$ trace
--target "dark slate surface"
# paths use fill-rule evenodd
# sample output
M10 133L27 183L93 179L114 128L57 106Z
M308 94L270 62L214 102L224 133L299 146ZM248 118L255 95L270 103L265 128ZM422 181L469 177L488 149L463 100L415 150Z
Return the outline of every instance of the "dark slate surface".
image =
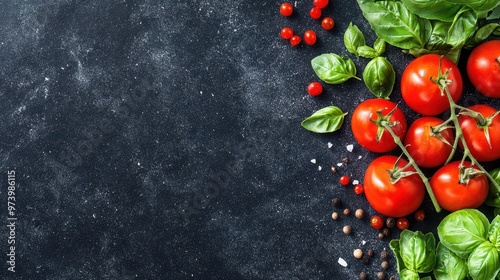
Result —
M7 170L16 171L15 273L7 271L9 228L1 229L2 279L354 279L365 270L373 280L381 265L378 256L367 266L352 256L354 248L373 249L377 256L388 244L389 239L379 240L376 231L368 227L366 219L359 221L352 217L331 220L330 198L340 195L348 208L364 208L369 215L374 213L362 196L355 196L350 188L339 187L336 181L344 173L361 182L365 167L375 156L355 144L349 129L349 119L340 131L329 135L316 135L301 128L300 121L323 106L336 105L349 112L361 101L372 97L362 82L351 80L342 85L326 87L324 95L315 99L306 95L305 86L316 78L310 66L312 57L327 52L346 53L341 36L351 20L364 31L369 43L373 43L374 36L354 1L334 0L323 12L336 20L336 28L328 33L307 15L312 4L307 1L295 1L296 11L292 18L282 18L278 12L280 1L183 1L163 0L113 1L4 1L0 21L0 125L1 217L7 225ZM319 41L316 45L293 48L277 35L283 26L292 26L299 34L310 28L318 32ZM386 54L399 73L412 58L389 46ZM442 215L434 215L427 200L423 207L429 212L425 224L412 223L412 229L433 230ZM474 103L482 99L470 89L463 98L464 103ZM351 159L334 174L328 171L346 156ZM340 230L345 223L353 225L354 233L347 237ZM395 260L391 255L388 276L395 275ZM367 60L353 58L360 73ZM348 262L347 269L336 263L340 256ZM346 144L354 144L353 153L346 151ZM393 100L400 100L397 85Z

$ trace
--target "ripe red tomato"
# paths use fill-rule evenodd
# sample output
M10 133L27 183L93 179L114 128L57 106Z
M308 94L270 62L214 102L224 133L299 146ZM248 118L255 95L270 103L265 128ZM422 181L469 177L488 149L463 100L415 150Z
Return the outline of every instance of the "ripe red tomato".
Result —
M480 175L474 178L472 178L466 183L460 181L460 171L459 167L461 163L460 161L455 161L445 165L437 170L431 178L430 183L434 194L440 206L444 209L451 212L466 208L476 208L482 205L488 196L489 184L487 177L484 175ZM471 163L468 161L464 161L464 167L470 167ZM473 168L479 170L479 169L475 167Z
M314 19L318 19L320 18L322 14L322 10L321 9L317 7L313 7L312 9L311 7L310 14L309 12L311 18Z
M288 27L285 27L281 29L280 34L280 35L283 39L288 40L294 35L294 32L292 28Z
M328 5L329 1L330 0L313 0L313 4L314 6L319 8L322 9L326 7Z
M351 127L354 137L359 144L370 151L381 153L388 152L398 147L390 133L386 130L379 130L379 126L373 122L381 121L377 112L380 112L384 119L393 124L390 126L394 132L399 138L403 139L405 135L407 127L406 117L401 109L394 103L385 99L373 98L362 102L357 106L352 115L351 122ZM382 132L380 139L377 140L377 136L378 132Z
M281 15L286 17L291 16L291 15L293 12L293 7L290 3L286 2L284 2L284 3L280 5L280 11Z
M316 96L320 95L323 91L323 87L321 83L317 82L312 82L308 85L307 90L307 92L312 96Z
M422 203L426 192L424 183L418 175L414 174L401 178L395 182L387 170L393 170L397 163L397 167L401 168L407 165L408 161L402 158L397 157L392 155L385 155L379 157L372 161L365 172L364 183L364 193L370 205L380 214L390 217L401 217L409 215L418 209ZM410 167L404 170L415 172L414 168Z
M492 40L483 43L475 48L471 53L468 59L466 68L469 79L473 85L479 92L488 97L496 98L500 98L500 40Z
M459 69L456 64L449 59L435 54L426 54L415 59L407 66L402 75L401 82L401 90L402 96L406 104L413 110L418 113L425 115L434 116L442 113L449 109L449 102L446 94L442 95L440 88L432 79L437 79L450 69L446 79L452 82L448 86L452 99L456 102L461 98L463 87L463 81ZM441 74L438 70L441 59Z
M436 117L422 117L415 120L409 127L404 140L404 143L408 151L417 164L422 167L429 168L437 167L443 165L452 151L452 147L454 140L454 134L452 129L448 128L444 130L439 134L434 133L432 129L445 122L441 119ZM438 138L438 134L442 139Z
M334 28L334 20L330 17L327 17L323 18L323 19L321 23L322 27L322 28L326 30L330 30Z
M483 118L483 120L471 117L471 116L462 114L463 110L459 115L458 120L464 136L465 141L473 157L480 162L486 162L495 160L500 158L500 113L488 121L488 118L497 112L497 110L490 106L482 104L476 104L467 108L481 114ZM488 131L490 142L488 143L485 133L486 126L488 127Z
M409 223L408 219L404 218L399 218L397 221L396 226L397 224L398 229L403 230L408 229L409 227Z
M317 36L315 32L312 30L306 30L304 34L304 39L305 43L309 45L313 45L315 44L317 40Z

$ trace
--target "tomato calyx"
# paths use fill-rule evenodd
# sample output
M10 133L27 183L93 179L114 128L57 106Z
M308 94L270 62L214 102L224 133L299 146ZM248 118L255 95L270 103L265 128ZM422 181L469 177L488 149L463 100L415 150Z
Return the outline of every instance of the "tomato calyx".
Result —
M371 119L369 120L377 126L376 141L379 143L386 129L386 127L391 127L395 126L399 124L399 121L390 121L390 119L398 107L396 105L388 114L384 116L382 112L382 110L377 110L377 119Z
M459 166L459 184L463 184L463 185L467 186L470 180L474 178L476 178L480 176L485 175L485 172L481 170L474 168L473 165L467 167L461 163Z
M393 168L389 170L387 170L387 174L388 172L390 179L391 184L395 184L401 179L418 173L414 171L404 171L406 170L412 166L412 163L409 162L408 164L402 167L399 167L399 162L401 158L401 155L396 161L394 164Z
M442 69L442 60L443 56L441 56L439 61L438 68L438 76L437 78L431 77L430 80L436 83L438 86L440 90L441 96L445 96L445 90L447 90L448 86L448 85L452 84L452 80L448 79L448 76L452 68L448 68L443 74Z
M437 138L448 146L453 147L453 143L452 145L448 140L445 139L441 133L446 130L448 129L452 129L455 127L451 126L445 124L447 123L443 123L443 125L441 125L434 127L430 127L430 135Z
M489 132L489 127L490 127L492 123L494 118L500 113L500 111L496 111L495 113L490 116L486 118L480 113L473 110L467 109L469 108L463 108L459 113L459 115L463 115L471 117L475 122L478 127L478 128L482 129L490 149L492 149L492 147Z

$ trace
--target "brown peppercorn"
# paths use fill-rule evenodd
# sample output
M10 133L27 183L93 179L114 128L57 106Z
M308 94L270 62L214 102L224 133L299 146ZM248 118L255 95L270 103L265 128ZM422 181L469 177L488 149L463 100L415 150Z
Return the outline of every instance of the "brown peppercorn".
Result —
M379 231L378 236L379 239L383 239L385 236L381 231L380 233Z
M348 235L349 234L353 233L352 232L352 227L348 225L345 225L343 228L343 232Z
M380 255L381 259L386 259L388 256L388 252L384 249L381 253Z
M337 212L333 212L331 215L331 216L333 220L337 220L339 218L339 214Z
M331 201L332 205L338 208L340 208L342 206L342 202L340 198L338 197L334 197Z
M348 163L349 162L349 158L346 156L347 157L343 157L342 160L343 163Z
M338 172L337 171L337 168L333 166L331 168L331 172L334 173Z
M365 264L369 264L371 260L370 255L369 257L366 253L362 258L362 262Z
M351 214L351 210L349 208L345 208L343 212L343 213L345 216L349 216Z
M359 276L359 278L360 280L364 280L368 279L367 276L368 275L364 272L361 272Z
M391 280L395 280L395 278L396 277L392 276L388 279Z
M385 270L387 270L389 268L389 264L388 261L383 261L381 264L381 268Z
M353 253L354 257L358 259L359 259L363 257L363 253L362 250L358 248L359 249L355 249Z
M362 219L363 218L365 214L363 209L357 209L355 212L355 217L359 219Z
M382 280L386 278L386 276L385 272L381 271L380 270L377 274L377 278L380 280Z
M393 228L396 224L396 220L394 218L390 217L389 216L386 220L386 224L387 228Z
M389 228L385 228L382 230L382 234L386 237L388 237L390 234L390 229Z
M374 251L372 249L368 249L367 251L367 255L370 257L372 257L374 255Z

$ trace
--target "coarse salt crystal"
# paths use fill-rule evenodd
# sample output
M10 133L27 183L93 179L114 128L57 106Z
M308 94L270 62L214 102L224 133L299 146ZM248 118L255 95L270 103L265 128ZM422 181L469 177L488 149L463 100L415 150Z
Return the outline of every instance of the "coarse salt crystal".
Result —
M353 180L352 184L354 185L358 185L359 183L359 181L357 180Z
M347 267L347 263L343 258L339 258L338 261L339 264L344 267Z
M330 148L334 145L330 142L327 143L328 148Z
M367 242L364 240L362 240L362 245L365 245Z
M350 152L354 151L353 150L353 146L354 148L353 144L350 144L346 146L347 150Z
M318 170L321 171L322 169L322 167L320 166L318 166Z
M311 163L315 164L316 163L316 159L311 159Z
M343 164L344 163L337 163L337 166L341 167Z

